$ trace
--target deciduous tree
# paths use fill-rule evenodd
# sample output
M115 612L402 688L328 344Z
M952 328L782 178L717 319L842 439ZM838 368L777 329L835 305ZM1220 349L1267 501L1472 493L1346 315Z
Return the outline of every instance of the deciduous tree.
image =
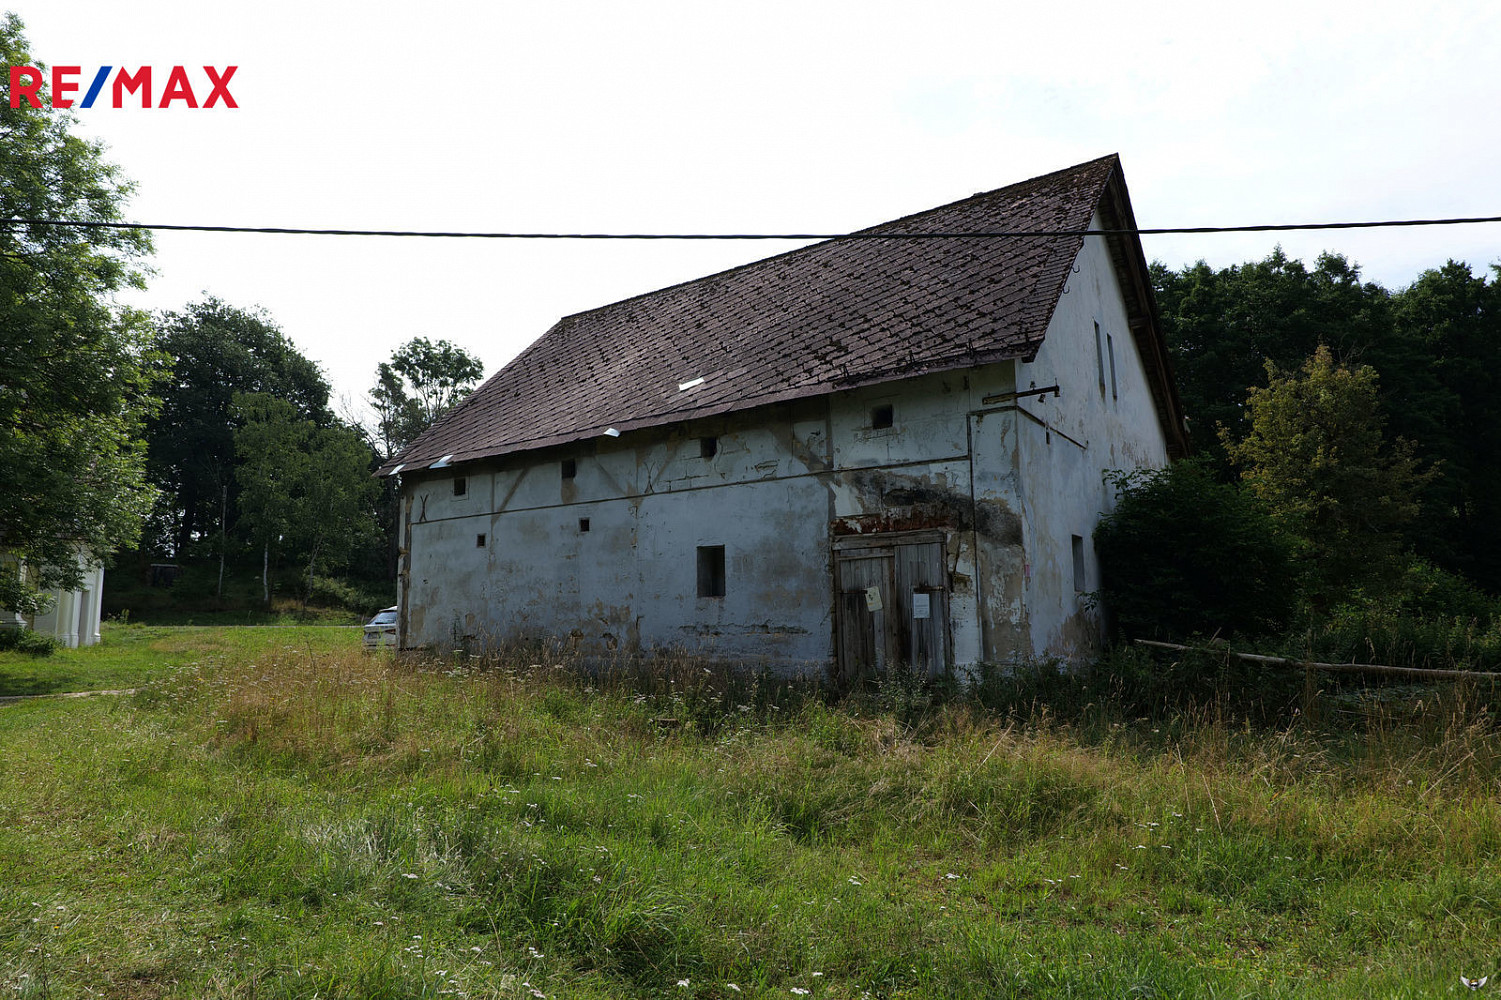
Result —
M241 528L263 554L263 588L269 601L269 564L272 553L289 555L306 564L307 593L311 592L316 571L343 568L356 545L374 535L375 528L374 504L379 487L370 474L372 454L357 431L341 425L323 426L302 417L290 401L263 394L236 394L232 410L239 424L234 433Z
M1368 366L1341 367L1328 346L1320 346L1298 372L1288 373L1267 362L1268 386L1252 390L1246 401L1248 433L1238 442L1225 433L1225 446L1245 485L1266 503L1288 532L1300 539L1312 598L1329 604L1357 587L1386 584L1400 569L1405 543L1403 530L1418 512L1418 493L1433 473L1420 471L1409 444L1401 439L1388 445L1383 436L1376 371Z
M49 225L35 220L120 221L130 187L104 158L103 147L74 135L72 115L45 107L13 107L0 95L0 554L0 605L22 611L37 607L40 588L78 585L77 552L95 561L134 541L154 495L144 479L143 421L153 410L158 367L151 327L142 313L115 305L114 293L142 283L141 264L151 247L142 231ZM18 17L0 18L0 50L6 65L33 65Z
M419 336L400 346L388 361L378 364L376 385L371 389L370 398L378 417L377 436L386 457L397 453L471 392L483 375L483 365L477 358L446 340L432 341Z
M219 534L225 491L234 510L236 452L232 403L235 394L265 394L286 401L296 417L326 427L331 421L328 385L316 363L301 355L265 311L236 307L210 296L179 311L160 316L161 346L170 359L172 376L163 394L165 405L150 425L150 468L152 480L166 494L171 547L175 553L185 553L194 538Z

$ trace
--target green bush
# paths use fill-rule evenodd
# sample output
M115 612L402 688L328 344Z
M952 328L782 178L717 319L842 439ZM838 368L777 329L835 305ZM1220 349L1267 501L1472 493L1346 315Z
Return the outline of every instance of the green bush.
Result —
M1337 606L1302 633L1288 636L1284 655L1326 662L1362 662L1396 666L1489 671L1501 670L1501 620L1415 612L1390 601L1365 603L1354 601Z
M1297 593L1290 543L1278 533L1269 514L1256 499L1236 486L1219 481L1202 461L1185 460L1159 470L1119 475L1114 482L1118 492L1117 508L1101 520L1094 537L1102 574L1101 596L1120 631L1136 637L1182 637L1196 634L1259 635L1280 631L1292 616Z
M334 578L314 576L311 591L308 596L308 603L318 606L342 608L358 614L368 616L395 603L395 595L376 592Z
M1421 560L1413 560L1405 569L1395 593L1396 607L1400 612L1425 616L1436 616L1488 622L1501 616L1501 601L1486 594L1464 577L1441 569Z
M62 647L54 636L46 635L24 628L0 628L0 651L13 651L39 657L50 655Z

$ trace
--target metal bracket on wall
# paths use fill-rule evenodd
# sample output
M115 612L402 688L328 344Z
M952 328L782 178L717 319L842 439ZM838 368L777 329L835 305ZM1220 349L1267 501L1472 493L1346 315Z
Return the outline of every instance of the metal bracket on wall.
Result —
M1045 395L1051 392L1056 398L1061 395L1059 385L1055 384L1049 386L999 394L983 397L982 405L990 405L1011 402L1024 397Z

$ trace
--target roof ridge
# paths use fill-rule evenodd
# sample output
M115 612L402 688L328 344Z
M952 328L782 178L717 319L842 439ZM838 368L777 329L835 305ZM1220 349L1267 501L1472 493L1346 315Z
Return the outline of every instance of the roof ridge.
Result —
M730 275L743 270L846 241L849 237L867 234L879 234L880 230L936 213L950 210L967 203L991 197L1012 189L1034 184L1063 175L1082 171L1106 161L1113 161L1113 168L1119 171L1119 153L1111 153L1096 158L984 192L978 192L960 199L894 219L851 231L840 236L813 241L809 244L766 257L762 257L718 271L666 285L572 313L565 314L533 343L544 339L559 323L695 284ZM517 357L529 350L530 344Z

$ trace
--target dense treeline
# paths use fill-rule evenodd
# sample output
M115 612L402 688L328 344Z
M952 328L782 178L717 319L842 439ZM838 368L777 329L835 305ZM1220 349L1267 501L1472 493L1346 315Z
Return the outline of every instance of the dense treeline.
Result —
M1291 654L1333 659L1501 665L1501 430L1501 280L1453 260L1395 291L1361 280L1358 269L1339 255L1323 254L1311 269L1278 251L1262 261L1216 270L1201 262L1178 271L1154 264L1153 279L1197 456L1166 471L1121 477L1118 505L1095 534L1104 576L1103 595L1120 632L1138 637L1247 636Z
M319 574L350 573L380 590L389 588L395 519L390 487L371 477L398 433L407 441L467 394L483 370L478 361L446 341L411 340L377 368L371 399L378 413L373 429L329 409L330 387L317 364L304 356L264 311L238 308L212 298L155 317L163 404L147 426L149 479L159 494L142 546L141 557L259 564L262 600L269 603L277 567L298 566L297 590L305 600L317 590Z
M1195 449L1228 473L1227 443L1241 442L1249 431L1245 406L1250 388L1268 385L1267 362L1282 371L1297 371L1323 344L1341 366L1372 368L1377 378L1377 396L1386 439L1410 441L1417 464L1434 471L1415 494L1419 512L1404 529L1404 540L1418 555L1491 591L1501 590L1501 282L1495 274L1475 276L1467 265L1453 261L1420 275L1410 286L1395 292L1361 279L1357 268L1340 255L1323 254L1311 269L1277 251L1264 260L1215 271L1202 262L1178 271L1154 264L1154 284Z

